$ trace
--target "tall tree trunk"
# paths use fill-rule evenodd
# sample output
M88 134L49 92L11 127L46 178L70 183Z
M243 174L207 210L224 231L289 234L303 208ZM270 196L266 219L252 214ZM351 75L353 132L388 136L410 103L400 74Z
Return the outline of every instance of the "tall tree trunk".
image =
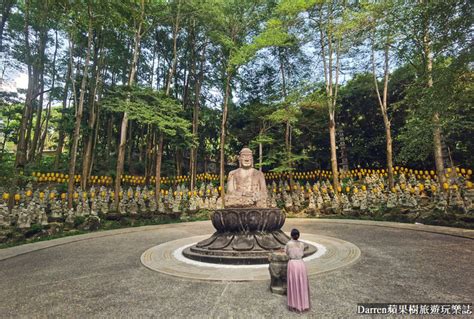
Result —
M292 156L291 151L291 125L289 117L289 106L285 100L285 108L288 117L285 122L285 148L286 160L289 167L289 171L288 171L291 189L293 189L293 183L294 185L293 178L292 167L293 167L291 159ZM278 48L278 54L280 67L280 71L282 80L282 96L286 101L287 94L286 81L286 77L284 65L285 65L282 52L283 48Z
M177 12L174 23L173 28L173 59L169 73L167 81L166 90L165 92L166 96L169 96L172 82L175 73L177 61L177 39L180 26L180 16L181 0L178 0L177 5Z
M118 152L117 165L115 181L114 204L115 209L118 210L119 196L122 176L123 172L125 157L125 149L127 136L128 117L128 113L124 112L121 124L120 137L120 141L118 147Z
M89 64L91 55L91 51L93 34L91 10L89 6L88 11L89 16L88 35L88 39L86 52L86 56L84 64L82 80L81 84L79 102L76 111L76 115L73 138L72 139L72 146L70 154L69 170L68 191L68 207L69 209L73 207L73 199L75 176L75 170L77 154L78 142L79 142L80 128L82 119L84 103L85 94L87 81ZM71 55L72 60L72 45L70 45Z
M25 106L23 110L19 131L15 163L15 167L19 170L25 166L27 153L27 137L28 125L31 117L33 104L35 98L35 92L37 84L37 73L34 72L33 63L31 55L31 49L29 39L29 9L30 1L26 0L25 3L24 28L25 46L25 59L27 63L28 75L28 85L25 100Z
M152 134L154 134L152 128L150 124L148 124L147 127L146 137L145 158L145 175L146 185L149 185L150 181L151 171L151 160L152 146L153 148L152 142L153 142L152 138Z
M10 15L12 7L15 2L15 0L3 0L2 11L2 16L0 22L0 52L3 52L3 34L6 23Z
M39 142L38 149L36 156L36 160L38 164L40 164L42 160L42 156L43 154L46 141L49 123L50 118L51 114L51 105L49 102L47 107L45 119L41 135Z
M374 44L372 44L372 72L374 81L374 85L382 115L385 129L386 141L386 157L389 186L390 190L394 187L393 164L392 138L391 135L391 124L390 120L388 116L388 94L389 72L389 36L387 35L384 51L384 84L382 97L379 90L379 88L376 74L375 53Z
M446 181L443 159L442 152L441 132L440 119L440 115L438 110L434 110L432 118L433 132L433 141L434 157L437 175L440 189L444 190L443 185ZM429 32L429 18L426 13L424 18L423 33L423 51L425 62L426 81L427 81L426 85L430 90L433 86L433 76L432 72L433 66L433 58L431 50L431 40ZM426 0L421 1L426 5Z
M259 142L259 171L262 171L263 169L263 143L260 141ZM263 129L261 129L259 133L260 138L261 140L261 138L263 134Z
M158 148L156 154L156 160L155 181L155 197L157 202L159 201L161 193L160 191L161 189L161 168L163 152L164 138L162 131L159 134L158 144Z
M35 158L38 142L41 132L42 113L43 107L44 95L40 93L38 104L37 102L36 109L36 121L34 129L32 142L31 142L27 156L27 160L28 162L32 162ZM40 91L43 92L44 90L44 76L41 72L40 75Z
M177 147L175 152L176 156L176 175L178 176L182 176L183 174L182 170L183 158L183 154L182 149L181 149Z
M66 109L67 111L68 98L69 86L71 79L72 66L69 62L68 65L65 81L65 85L63 94L62 103L61 118L59 124L58 143L56 153L54 165L54 169L57 170L59 166L64 145L65 133Z
M329 122L330 143L331 151L331 167L333 174L333 183L334 191L336 192L339 185L338 176L338 167L336 149L337 151L336 144L336 128L335 121L332 117ZM335 174L333 173L336 172Z
M112 147L113 133L114 118L113 113L109 113L107 114L111 117L110 118L107 124L106 146L106 161L108 162L110 159L110 155Z
M52 82L50 91L47 111L45 123L43 132L41 137L40 142L38 153L38 163L41 163L43 153L46 139L48 130L49 120L50 119L53 96L53 94L55 87L55 82L57 73L56 66L56 61L59 42L58 41L58 33L55 29L55 48L53 56L52 67L53 67L52 74Z
M96 114L96 123L94 133L94 138L92 144L92 151L91 160L89 164L88 178L92 175L93 166L95 161L96 150L96 146L98 141L99 135L99 130L101 118L100 117L101 114L99 105L101 92L98 95ZM100 92L101 88L97 90Z
M89 113L87 137L84 143L83 158L82 166L81 183L81 188L85 189L88 185L88 181L90 177L90 171L92 159L93 146L95 137L94 130L96 125L97 117L97 106L96 99L99 83L101 76L101 62L100 64L101 57L99 57L99 53L102 49L95 45L94 53L93 72L93 76L94 82L91 81L90 89L89 104Z
M165 95L168 96L170 95L171 83L176 71L177 55L177 39L180 26L180 14L181 0L178 0L177 6L177 12L173 28L173 58L166 83ZM159 135L159 146L157 152L156 160L155 181L155 187L156 199L159 200L160 194L160 190L161 180L160 182L161 174L161 165L163 152L164 138L164 134L160 130Z
M142 126L141 130L140 137L137 142L137 147L138 157L138 161L141 165L143 162L143 155L146 151L145 152L146 146L146 127L144 126Z
M327 106L329 115L329 126L331 163L331 167L333 178L333 187L335 192L337 193L339 186L339 176L337 159L336 136L336 131L335 112L337 97L339 72L340 54L340 48L341 42L340 35L337 36L336 43L336 50L334 50L333 43L334 30L333 19L333 8L332 3L329 2L327 28L323 24L323 11L322 6L320 12L320 34L321 56L323 63L326 91ZM336 66L333 65L333 55L336 54ZM327 47L325 43L325 37L327 42ZM326 30L326 37L323 31Z
M2 159L3 155L5 151L5 148L8 135L7 134L3 134L3 137L0 149L0 162ZM6 119L6 123L4 129L5 132L9 131L10 127L11 117L9 114Z
M132 158L133 144L134 144L132 132L133 132L133 121L130 121L129 125L128 134L128 144L127 155L126 157L128 161L127 165L129 170L131 169L132 162Z
M114 201L114 206L116 210L118 210L119 200L119 195L121 182L121 178L123 173L125 156L125 150L127 134L128 118L128 113L125 111L122 120L121 128L120 139L118 150L117 166L116 171ZM141 7L141 11L137 29L135 32L134 41L133 57L130 69L128 81L127 86L131 88L134 82L138 59L144 19L145 9L145 0L140 0ZM130 100L130 96L126 99Z
M432 122L433 120L433 136L434 156L436 168L438 179L441 189L443 189L443 185L446 181L444 165L443 160L442 149L441 134L440 121L440 117L439 112L434 112Z
M204 76L204 72L205 52L206 48L203 47L200 59L200 67L199 74L196 78L195 85L192 126L192 132L193 136L197 141L199 138L199 121L200 105L200 101L201 89ZM190 171L191 191L196 187L197 171L197 156L198 146L193 144L191 148L190 157ZM195 64L193 62L193 72L196 76Z
M31 135L33 128L33 118L37 108L38 101L36 100L37 96L35 91L34 97L31 102L32 102L32 106L27 123L26 139L25 146L25 163L26 165L29 161L29 149L31 142ZM36 76L34 76L36 84L40 82L39 81ZM35 70L33 71L35 75L39 75Z
M149 83L149 87L152 88L153 88L154 75L155 69L155 63L157 52L157 41L155 41L153 46L152 57L152 64L150 68Z
M230 88L231 76L230 72L227 73L224 99L221 127L220 142L220 185L221 189L220 191L221 199L224 206L225 204L225 152L224 152L226 132L226 126L228 111L228 103L230 95Z
M30 149L28 156L28 161L33 161L35 157L39 139L41 134L41 129L42 115L44 96L44 69L46 57L45 58L45 53L48 37L47 33L48 31L46 25L46 15L48 11L48 1L43 1L40 16L41 22L44 24L41 27L39 34L39 43L36 62L34 64L34 68L36 68L39 74L40 84L36 93L34 94L39 94L39 102L37 106L36 120L32 143Z

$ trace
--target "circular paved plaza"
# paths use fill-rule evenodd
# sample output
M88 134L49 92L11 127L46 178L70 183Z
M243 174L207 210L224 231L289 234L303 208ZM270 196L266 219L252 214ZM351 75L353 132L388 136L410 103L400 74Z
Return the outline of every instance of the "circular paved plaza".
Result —
M178 242L187 238L212 234L213 228L210 221L140 227L100 232L26 245L0 250L0 317L49 317L82 318L99 317L130 318L141 317L186 318L230 317L237 318L285 318L290 317L349 318L356 317L357 303L464 303L474 301L474 269L472 265L474 231L441 227L377 222L307 219L287 219L283 230L287 232L294 226L311 238L332 238L352 244L360 250L357 260L324 272L314 272L310 277L312 308L310 312L300 315L287 312L286 297L269 293L269 279L242 281L200 279L191 275L186 277L155 271L142 265L141 256L154 246L174 242ZM244 272L253 271L235 269Z

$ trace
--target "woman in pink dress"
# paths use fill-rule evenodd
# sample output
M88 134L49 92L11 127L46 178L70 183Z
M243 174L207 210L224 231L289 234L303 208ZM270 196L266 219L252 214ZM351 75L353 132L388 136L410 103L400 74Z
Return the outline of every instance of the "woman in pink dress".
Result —
M294 310L300 312L310 309L310 303L309 284L306 266L302 259L304 254L304 243L298 240L300 233L296 228L291 231L291 240L285 245L285 251L289 258L287 269L287 288L288 306L290 310Z

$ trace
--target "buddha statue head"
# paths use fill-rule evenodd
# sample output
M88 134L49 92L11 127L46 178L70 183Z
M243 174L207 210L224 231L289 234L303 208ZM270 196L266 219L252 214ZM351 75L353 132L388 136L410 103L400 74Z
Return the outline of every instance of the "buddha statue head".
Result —
M244 148L240 151L239 156L239 165L241 168L248 169L253 167L253 156L252 151L248 148Z

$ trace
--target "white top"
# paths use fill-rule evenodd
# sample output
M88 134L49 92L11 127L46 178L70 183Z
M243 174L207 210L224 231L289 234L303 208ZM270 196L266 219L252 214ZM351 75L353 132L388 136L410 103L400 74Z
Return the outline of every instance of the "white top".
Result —
M291 260L296 259L294 260L299 260L303 258L304 254L304 243L300 241L291 239L285 246L285 251L288 256Z

